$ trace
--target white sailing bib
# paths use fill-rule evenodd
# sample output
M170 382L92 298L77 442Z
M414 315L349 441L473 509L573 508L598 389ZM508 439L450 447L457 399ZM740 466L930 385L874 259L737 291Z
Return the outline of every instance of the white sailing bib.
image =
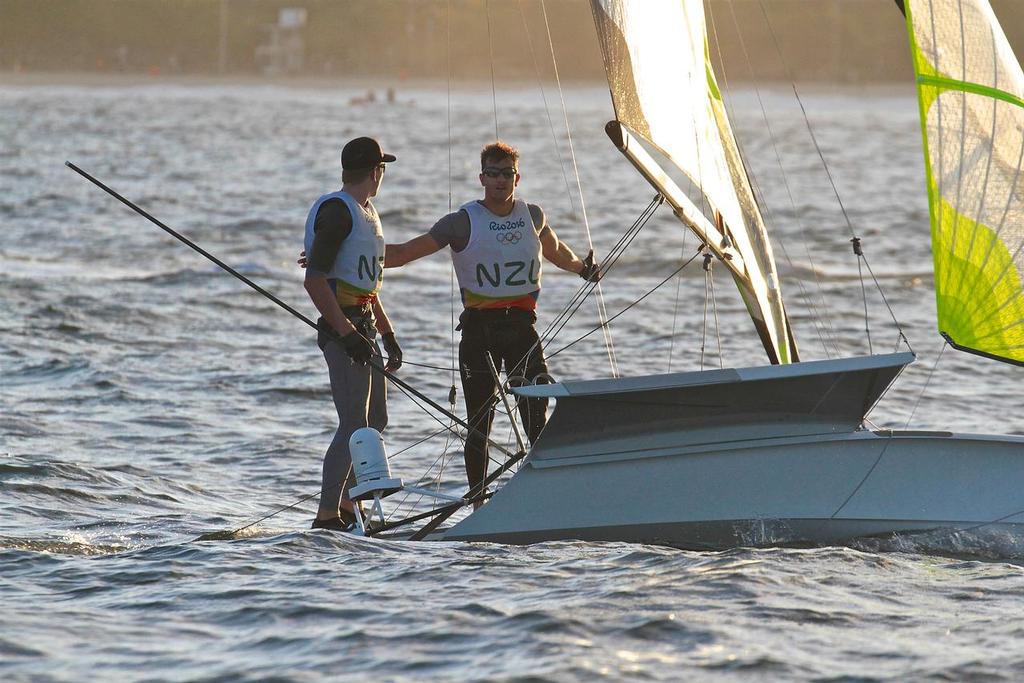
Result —
M451 253L460 287L478 297L489 299L515 299L538 291L541 287L541 245L527 202L517 199L509 216L496 216L475 200L460 207L470 218L470 237L463 251Z
M385 243L378 214L372 204L368 202L366 207L360 206L347 192L337 191L322 196L314 202L306 221L304 242L306 253L310 254L313 244L316 215L321 205L330 199L339 199L345 202L352 216L352 229L348 237L343 241L330 271L326 274L328 279L337 279L365 294L370 294L379 290L382 284Z

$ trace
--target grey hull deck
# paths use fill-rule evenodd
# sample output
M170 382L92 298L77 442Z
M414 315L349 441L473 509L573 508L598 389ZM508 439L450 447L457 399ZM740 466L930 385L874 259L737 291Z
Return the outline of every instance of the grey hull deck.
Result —
M912 356L906 353L796 365L550 385L525 389L523 393L548 393L559 401L547 428L520 470L486 505L443 534L445 539L524 543L566 539L644 542L699 549L750 546L842 543L858 537L948 529L1024 525L1024 437L961 435L939 432L875 432L859 429L863 416Z

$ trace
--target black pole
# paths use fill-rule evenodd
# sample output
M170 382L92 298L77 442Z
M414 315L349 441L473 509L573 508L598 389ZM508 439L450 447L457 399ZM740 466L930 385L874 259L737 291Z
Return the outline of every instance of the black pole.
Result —
M103 183L71 162L65 161L68 167L136 212L209 260L314 329L319 329L316 323L271 293L261 287L193 242L154 217L150 214ZM479 431L460 418L447 410L410 385L371 360L369 364L374 370L382 374L393 383L401 387L427 403L433 408L473 433ZM488 442L509 457L514 457L513 453L488 438ZM330 330L335 339L341 341L335 330Z

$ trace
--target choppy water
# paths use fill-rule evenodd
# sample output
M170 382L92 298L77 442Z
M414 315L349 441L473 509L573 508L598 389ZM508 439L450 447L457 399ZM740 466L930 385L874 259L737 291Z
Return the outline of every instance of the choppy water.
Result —
M348 106L354 90L205 86L80 88L0 87L0 510L0 675L6 680L313 680L359 674L386 680L553 679L963 679L1016 680L1024 669L1017 618L1024 585L1021 539L988 537L807 550L778 549L701 553L619 544L554 543L522 548L480 544L412 544L308 531L314 500L304 501L227 541L195 541L202 533L238 528L315 492L334 420L323 363L309 330L63 167L69 158L311 316L295 261L307 208L315 196L336 186L339 144L354 135L374 134L399 155L377 203L390 240L411 238L449 208L476 196L476 153L495 127L489 93L458 91L452 97L451 181L445 92L400 91L398 105ZM805 93L805 102L855 228L920 360L871 415L881 425L947 429L1024 433L1019 370L947 351L919 402L937 353L916 105L911 91ZM761 92L795 202L790 204L754 91L735 93L736 123L767 205L804 357L867 353L862 299L847 229L790 94ZM598 254L606 252L653 195L603 136L602 125L612 114L603 88L566 91L589 220ZM626 375L699 368L704 296L703 273L694 267L615 322L619 366ZM524 150L522 196L543 204L560 236L581 250L585 242L578 200L571 205L539 91L511 90L499 100L501 135ZM441 254L388 277L384 296L410 361L444 367L452 362L450 270ZM664 278L695 245L662 208L604 284L610 312L619 311ZM759 364L762 356L729 279L719 273L716 292L725 365ZM436 430L436 423L394 392L387 441L393 454ZM610 368L598 334L551 361L558 377L605 377ZM575 277L548 272L540 326L545 327L577 288ZM447 445L436 438L395 458L396 474L413 480ZM875 350L893 350L897 335L882 301L872 294L870 327ZM404 377L442 403L452 380L448 372L407 366ZM596 314L589 303L551 345L550 351L591 329ZM460 491L458 454L443 476L446 490ZM717 336L712 325L704 365L718 366ZM574 188L565 135L556 142Z

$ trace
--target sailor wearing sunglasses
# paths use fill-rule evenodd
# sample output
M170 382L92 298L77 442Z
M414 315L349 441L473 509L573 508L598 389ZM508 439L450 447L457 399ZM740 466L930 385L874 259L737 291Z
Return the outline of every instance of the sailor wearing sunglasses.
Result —
M493 420L495 385L487 360L488 353L499 372L504 368L507 377L525 377L529 382L548 372L535 326L535 310L541 288L542 264L545 259L560 269L579 274L586 281L600 280L600 270L591 253L581 260L555 233L547 223L542 208L514 197L519 181L519 151L503 142L495 142L482 149L480 181L485 195L441 219L429 231L402 244L387 244L384 268L399 267L449 246L465 309L459 318L462 337L459 349L459 364L469 424L475 429L466 437L465 458L467 476L471 489L481 483L487 474L487 440ZM546 421L547 399L520 400L519 411L531 445L537 439Z

